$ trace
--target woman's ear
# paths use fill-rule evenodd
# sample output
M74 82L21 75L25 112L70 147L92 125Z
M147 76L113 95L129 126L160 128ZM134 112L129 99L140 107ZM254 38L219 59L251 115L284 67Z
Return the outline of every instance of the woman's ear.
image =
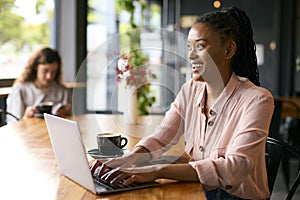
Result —
M226 49L226 57L227 59L231 59L235 54L237 46L236 45L235 41L231 40L229 41L228 41Z

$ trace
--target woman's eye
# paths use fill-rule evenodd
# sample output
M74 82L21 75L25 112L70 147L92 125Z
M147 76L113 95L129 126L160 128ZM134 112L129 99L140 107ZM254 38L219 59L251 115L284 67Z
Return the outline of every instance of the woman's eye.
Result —
M196 48L200 50L204 49L204 46L200 44L198 44L197 43Z
M189 44L187 44L187 48L190 49L191 49L191 45Z

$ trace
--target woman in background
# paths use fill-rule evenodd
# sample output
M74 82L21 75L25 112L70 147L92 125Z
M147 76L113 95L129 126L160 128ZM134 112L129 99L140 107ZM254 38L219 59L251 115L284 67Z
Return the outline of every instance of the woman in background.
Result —
M62 116L71 115L71 98L69 90L64 85L62 79L62 61L58 51L47 47L43 47L32 54L27 63L21 75L15 81L12 90L7 99L7 111L19 118L23 118L39 116L37 107L42 103L47 102L53 104L51 113L57 115ZM12 120L8 116L8 121Z

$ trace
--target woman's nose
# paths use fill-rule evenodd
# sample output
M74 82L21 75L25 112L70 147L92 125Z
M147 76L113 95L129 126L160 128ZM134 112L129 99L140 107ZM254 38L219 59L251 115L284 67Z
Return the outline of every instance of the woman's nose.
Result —
M51 72L47 72L49 73L46 73L46 78L48 79L52 79L53 75Z
M194 49L190 49L192 50L189 50L188 55L189 60L195 59L196 57L196 53Z

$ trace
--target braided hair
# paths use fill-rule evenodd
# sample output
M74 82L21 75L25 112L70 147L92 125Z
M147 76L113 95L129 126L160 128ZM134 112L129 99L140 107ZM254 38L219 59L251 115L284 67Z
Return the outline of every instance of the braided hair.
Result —
M220 11L211 12L199 17L196 21L194 25L196 24L203 23L209 25L215 32L219 33L223 42L225 42L229 39L233 39L237 45L237 49L232 62L232 69L236 75L248 78L251 81L258 86L260 85L259 78L259 71L257 65L256 48L255 43L253 39L253 32L250 20L244 11L236 7L230 7L232 8L227 8Z

